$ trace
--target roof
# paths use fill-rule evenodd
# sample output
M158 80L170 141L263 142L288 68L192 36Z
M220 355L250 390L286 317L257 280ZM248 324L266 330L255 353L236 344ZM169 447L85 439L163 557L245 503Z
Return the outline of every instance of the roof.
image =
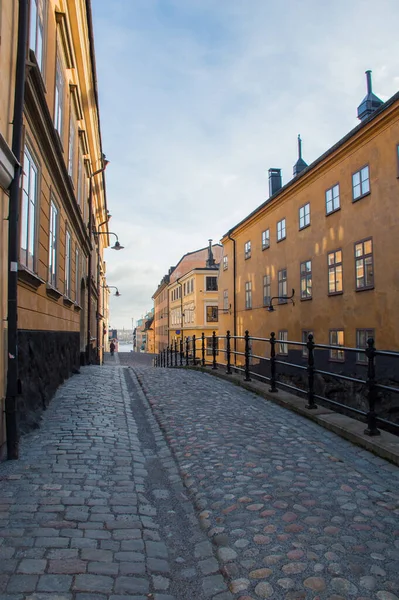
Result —
M239 227L254 216L270 203L275 201L301 178L307 175L323 161L327 158L335 153L338 149L344 145L362 129L397 102L399 101L399 92L397 92L379 108L374 111L367 119L365 119L341 139L296 176L283 186L274 194L233 227L226 233L224 234L223 238L228 236L232 233Z
M207 247L191 252L185 254L179 261L170 277L170 284L175 282L187 273L191 271L195 268L199 268L206 269L206 262L208 258L209 245ZM220 262L222 257L223 247L220 243L212 245L212 249L216 263Z

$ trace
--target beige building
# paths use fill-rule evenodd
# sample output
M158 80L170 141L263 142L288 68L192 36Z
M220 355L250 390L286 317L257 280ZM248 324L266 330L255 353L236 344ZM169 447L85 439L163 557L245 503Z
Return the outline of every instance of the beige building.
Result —
M59 384L84 362L101 361L102 354L104 317L107 311L107 294L102 294L106 279L102 252L109 243L104 171L106 164L103 154L99 121L93 33L90 0L29 0L28 8L23 129L23 142L19 158L22 168L19 202L17 313L18 376L21 392L18 398L18 414L21 432L27 429L37 420L37 414L48 402ZM1 88L0 93L1 111L0 132L9 143L14 82L15 41L18 37L18 1L1 2ZM2 274L1 298L4 312L5 278ZM8 209L2 193L2 213ZM7 236L0 235L2 245Z

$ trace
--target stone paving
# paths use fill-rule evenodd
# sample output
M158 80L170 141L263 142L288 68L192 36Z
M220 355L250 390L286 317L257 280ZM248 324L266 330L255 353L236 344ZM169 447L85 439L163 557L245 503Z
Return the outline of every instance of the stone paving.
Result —
M121 355L124 364L131 365L172 450L187 489L195 505L202 527L212 541L220 566L233 597L242 600L258 600L262 598L329 600L399 600L399 469L323 429L316 424L229 383L200 372L190 370L151 368L134 362L134 357Z
M62 385L43 417L41 428L22 439L20 460L0 464L0 600L163 600L196 599L231 600L232 596L222 575L211 544L199 523L181 480L177 467L140 387L131 375L131 371L119 365L116 355L106 366L85 368Z

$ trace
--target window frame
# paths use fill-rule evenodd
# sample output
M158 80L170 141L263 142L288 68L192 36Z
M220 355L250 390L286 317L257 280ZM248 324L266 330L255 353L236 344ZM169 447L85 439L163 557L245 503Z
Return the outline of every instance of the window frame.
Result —
M29 5L28 45L28 48L33 51L42 77L44 80L46 61L45 59L46 55L46 40L48 3L47 0L30 0ZM41 17L42 15L41 30L41 51L40 55L37 51L38 44L37 43L39 38L38 33L40 30L40 25ZM33 28L33 6L35 6L35 24ZM32 38L33 30L34 29L35 48L33 48ZM38 5L42 6L41 11Z
M80 250L78 244L76 244L75 247L75 302L79 307L80 305L81 292L80 285Z
M328 216L340 210L341 209L340 198L340 186L339 182L337 182L325 191L325 200L326 216ZM334 197L333 192L335 188L338 188L338 207L334 208ZM327 200L327 196L328 192L331 192L331 199L332 209L328 211L328 204L329 200Z
M217 323L218 321L218 306L216 305L206 305L205 310L206 308L206 322L209 323Z
M252 308L252 281L249 281L245 282L245 310L251 310Z
M265 274L263 277L263 306L265 307L270 305L271 297L271 274L269 273L270 274ZM270 295L266 296L265 293L265 288L269 288L268 289ZM267 297L268 301L266 302Z
M329 348L329 362L336 362L341 363L345 362L345 350L339 350L339 348L345 346L345 336L344 329L332 328L334 329L329 329L329 346L336 346L337 350ZM342 333L343 340L343 344L334 344L331 339L331 335L335 333ZM336 352L336 356L332 355Z
M228 289L224 289L226 290L223 290L223 310L227 311L228 310L229 310L228 292Z
M371 336L375 340L375 328L356 328L356 348L362 348L359 342L359 334L364 332L365 336L365 344L364 349L367 348L367 341ZM363 366L367 366L368 362L368 359L365 353L360 353L356 352L356 363ZM369 333L371 335L366 335Z
M251 242L249 239L244 245L244 256L245 260L251 258Z
M310 202L307 202L299 208L298 212L299 220L299 230L302 230L310 226L311 222L310 209ZM301 217L301 211L303 211L303 215ZM301 224L301 220L303 220L303 224ZM307 207L308 208L308 212L306 212Z
M285 217L278 221L277 224L277 244L285 239L286 239L286 219ZM284 230L284 235L280 237L280 235ZM280 226L280 234L279 233L279 224ZM284 228L282 225L283 221L284 223Z
M21 184L20 209L19 238L18 259L20 264L33 273L37 273L38 223L40 212L39 202L40 200L40 166L34 154L31 150L29 145L25 144L24 148L23 165L23 172ZM34 191L31 190L32 183L31 179L33 171L34 175ZM22 249L22 241L23 237L26 241L26 249ZM25 230L23 233L24 215L26 216ZM29 173L27 180L26 165L27 160ZM28 184L27 193L25 186L26 179ZM27 254L22 258L23 251ZM31 249L31 258L29 253Z
M344 291L343 281L344 283L343 274L343 252L342 248L338 248L327 252L327 285L328 295L331 296L342 295ZM334 267L335 279L334 278L336 288L336 281L337 283L336 274L336 266L341 266L342 289L338 291L330 291L330 268ZM332 254L336 255L337 252L341 252L341 262L336 262L332 265L329 264L329 256ZM335 261L335 256L334 259Z
M354 248L355 270L355 288L356 292L360 292L374 289L375 285L374 272L374 265L373 238L369 237L358 241L354 243ZM363 270L364 274L366 273L365 264L365 260L371 256L372 283L364 286L358 287L357 264L359 261L363 261ZM364 243L371 241L371 246L372 250L371 253L365 254L364 253L359 257L356 256L356 246L362 243L364 252Z
M224 271L228 269L228 256L226 255L224 256L223 257L223 269Z
M278 333L277 341L278 345L278 349L277 354L283 356L288 356L288 330L279 330ZM281 340L283 341L278 341Z
M205 284L206 292L213 292L218 291L218 283L217 276L205 276ZM208 280L215 280L216 284L216 286L214 289L210 287L208 287Z
M370 194L371 194L370 169L369 162L352 173L352 203L356 202L366 196ZM367 177L368 185L368 191L364 192L363 191L363 184L361 176L361 172L367 168L368 170L368 179ZM359 178L360 180L358 186L360 183L360 191L361 191L360 195L355 198L354 195L354 187L355 189L353 178L358 174L359 174Z
M267 249L270 248L270 228L268 228L263 231L262 232L262 251Z
M277 277L278 285L278 304L285 304L287 303L288 293L288 285L287 268L284 268L278 271L278 279ZM283 293L280 294L280 284L284 290L284 285L285 287L285 294ZM282 273L285 273L285 278L281 275L281 279L279 274L284 274Z
M67 225L65 231L65 246L64 265L65 269L64 274L64 296L69 299L70 299L72 295L71 290L71 285L72 247L72 238L71 233Z
M313 296L312 279L312 261L313 260L309 259L300 263L300 300L303 301L311 300ZM310 295L303 295L302 283L303 281L307 282L307 281L310 276ZM310 269L309 271L305 271L303 275L302 271L302 267L303 265L307 265L307 263L310 263ZM306 289L309 287L307 284Z
M54 108L54 126L61 140L63 136L65 115L65 78L63 61L60 50L57 49L56 59L55 76Z
M48 284L55 289L58 289L59 251L59 241L60 219L60 208L53 195L50 200L49 232L48 264ZM54 211L55 215L53 215L53 207Z

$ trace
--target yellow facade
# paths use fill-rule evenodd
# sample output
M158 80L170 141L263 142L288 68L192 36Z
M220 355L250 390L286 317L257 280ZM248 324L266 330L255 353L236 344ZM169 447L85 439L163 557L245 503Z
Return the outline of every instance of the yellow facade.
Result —
M102 360L103 327L108 308L108 294L104 294L105 270L103 251L109 244L104 172L105 166L100 133L90 0L31 0L28 4L28 26L22 151L18 159L22 166L19 218L18 309L18 373L22 386L22 413L20 417L22 429L28 428L33 419L28 413L36 411L49 401L57 386L87 356L91 360ZM18 33L18 1L0 2L1 49L0 58L0 133L9 144L12 136L12 116L15 81L15 62ZM0 259L1 277L0 300L1 313L0 348L0 399L4 396L5 381L4 368L6 353L5 342L7 238L6 223L2 218L0 235L1 253ZM7 216L7 196L1 191L1 216ZM0 419L0 445L4 440L3 425Z
M158 353L166 348L168 344L168 322L169 312L168 308L169 304L168 299L168 291L169 275L165 275L152 298L154 302L154 352L158 354Z
M314 333L316 343L326 344L333 343L334 331L340 332L340 341L346 346L358 347L372 333L379 349L399 349L399 318L397 308L399 297L398 263L395 239L399 230L399 94L396 94L368 119L281 189L222 238L224 256L219 279L219 307L229 308L220 317L220 331L224 336L227 330L241 337L247 328L252 336L269 337L271 332L283 332L288 340L304 341L309 332ZM274 311L268 311L271 296L279 296L283 290L288 297L295 290L295 304L273 301ZM259 347L257 353L265 353L265 346ZM285 234L281 241L283 219ZM335 201L330 191L335 188Z

